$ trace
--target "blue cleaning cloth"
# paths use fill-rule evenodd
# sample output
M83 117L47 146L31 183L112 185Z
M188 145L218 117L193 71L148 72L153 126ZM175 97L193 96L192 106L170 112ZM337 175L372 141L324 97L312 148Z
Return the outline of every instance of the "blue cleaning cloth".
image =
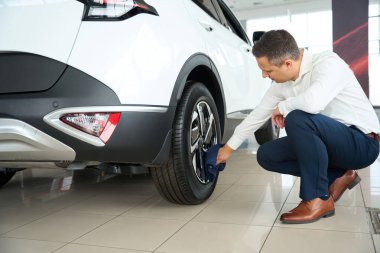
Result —
M225 145L223 144L217 144L210 148L209 148L205 155L205 171L206 175L209 180L209 181L213 182L215 179L218 171L223 171L225 167L226 163L224 163L216 165L217 157L219 149Z

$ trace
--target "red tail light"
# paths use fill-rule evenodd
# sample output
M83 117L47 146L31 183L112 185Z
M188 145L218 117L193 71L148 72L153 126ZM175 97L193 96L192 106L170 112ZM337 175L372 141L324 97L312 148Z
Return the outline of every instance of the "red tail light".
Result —
M146 13L155 15L159 16L155 8L149 5L143 0L77 0L85 4L85 11L84 15L83 20L87 21L96 20L100 21L105 20L124 20L135 15L142 13Z
M60 119L63 122L79 130L87 133L94 136L99 137L105 144L109 140L119 121L121 114L120 112L100 112L98 113L91 112L87 113L72 113L63 115Z

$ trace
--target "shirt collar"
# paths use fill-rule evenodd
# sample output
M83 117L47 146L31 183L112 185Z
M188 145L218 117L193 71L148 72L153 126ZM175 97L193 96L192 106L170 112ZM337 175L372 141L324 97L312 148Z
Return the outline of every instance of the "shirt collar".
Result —
M289 81L294 85L298 84L305 74L309 73L312 69L312 55L305 49L303 49L303 53L300 68L300 72L298 78L294 81Z

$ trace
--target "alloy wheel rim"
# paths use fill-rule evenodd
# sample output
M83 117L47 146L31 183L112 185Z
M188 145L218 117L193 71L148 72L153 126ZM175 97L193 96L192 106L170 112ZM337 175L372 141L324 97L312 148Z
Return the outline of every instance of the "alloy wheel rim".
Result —
M209 180L206 175L205 170L206 169L204 165L205 154L209 148L216 144L218 140L215 119L214 115L208 103L204 101L199 101L194 108L192 115L190 131L190 149L191 163L194 172L199 182L203 184L208 184Z

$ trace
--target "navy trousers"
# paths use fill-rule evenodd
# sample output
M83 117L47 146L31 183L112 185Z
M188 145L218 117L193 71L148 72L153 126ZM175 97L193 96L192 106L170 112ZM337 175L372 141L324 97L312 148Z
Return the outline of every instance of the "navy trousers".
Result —
M310 114L300 110L294 110L288 114L285 120L285 128L287 136L266 143L260 146L257 153L257 159L259 164L267 170L297 176L301 178L300 194L300 198L305 201L324 196L328 196L328 186L337 178L343 175L347 170L364 168L372 164L377 158L379 154L379 143L374 139L369 137L353 126L349 127L329 117L319 114Z

